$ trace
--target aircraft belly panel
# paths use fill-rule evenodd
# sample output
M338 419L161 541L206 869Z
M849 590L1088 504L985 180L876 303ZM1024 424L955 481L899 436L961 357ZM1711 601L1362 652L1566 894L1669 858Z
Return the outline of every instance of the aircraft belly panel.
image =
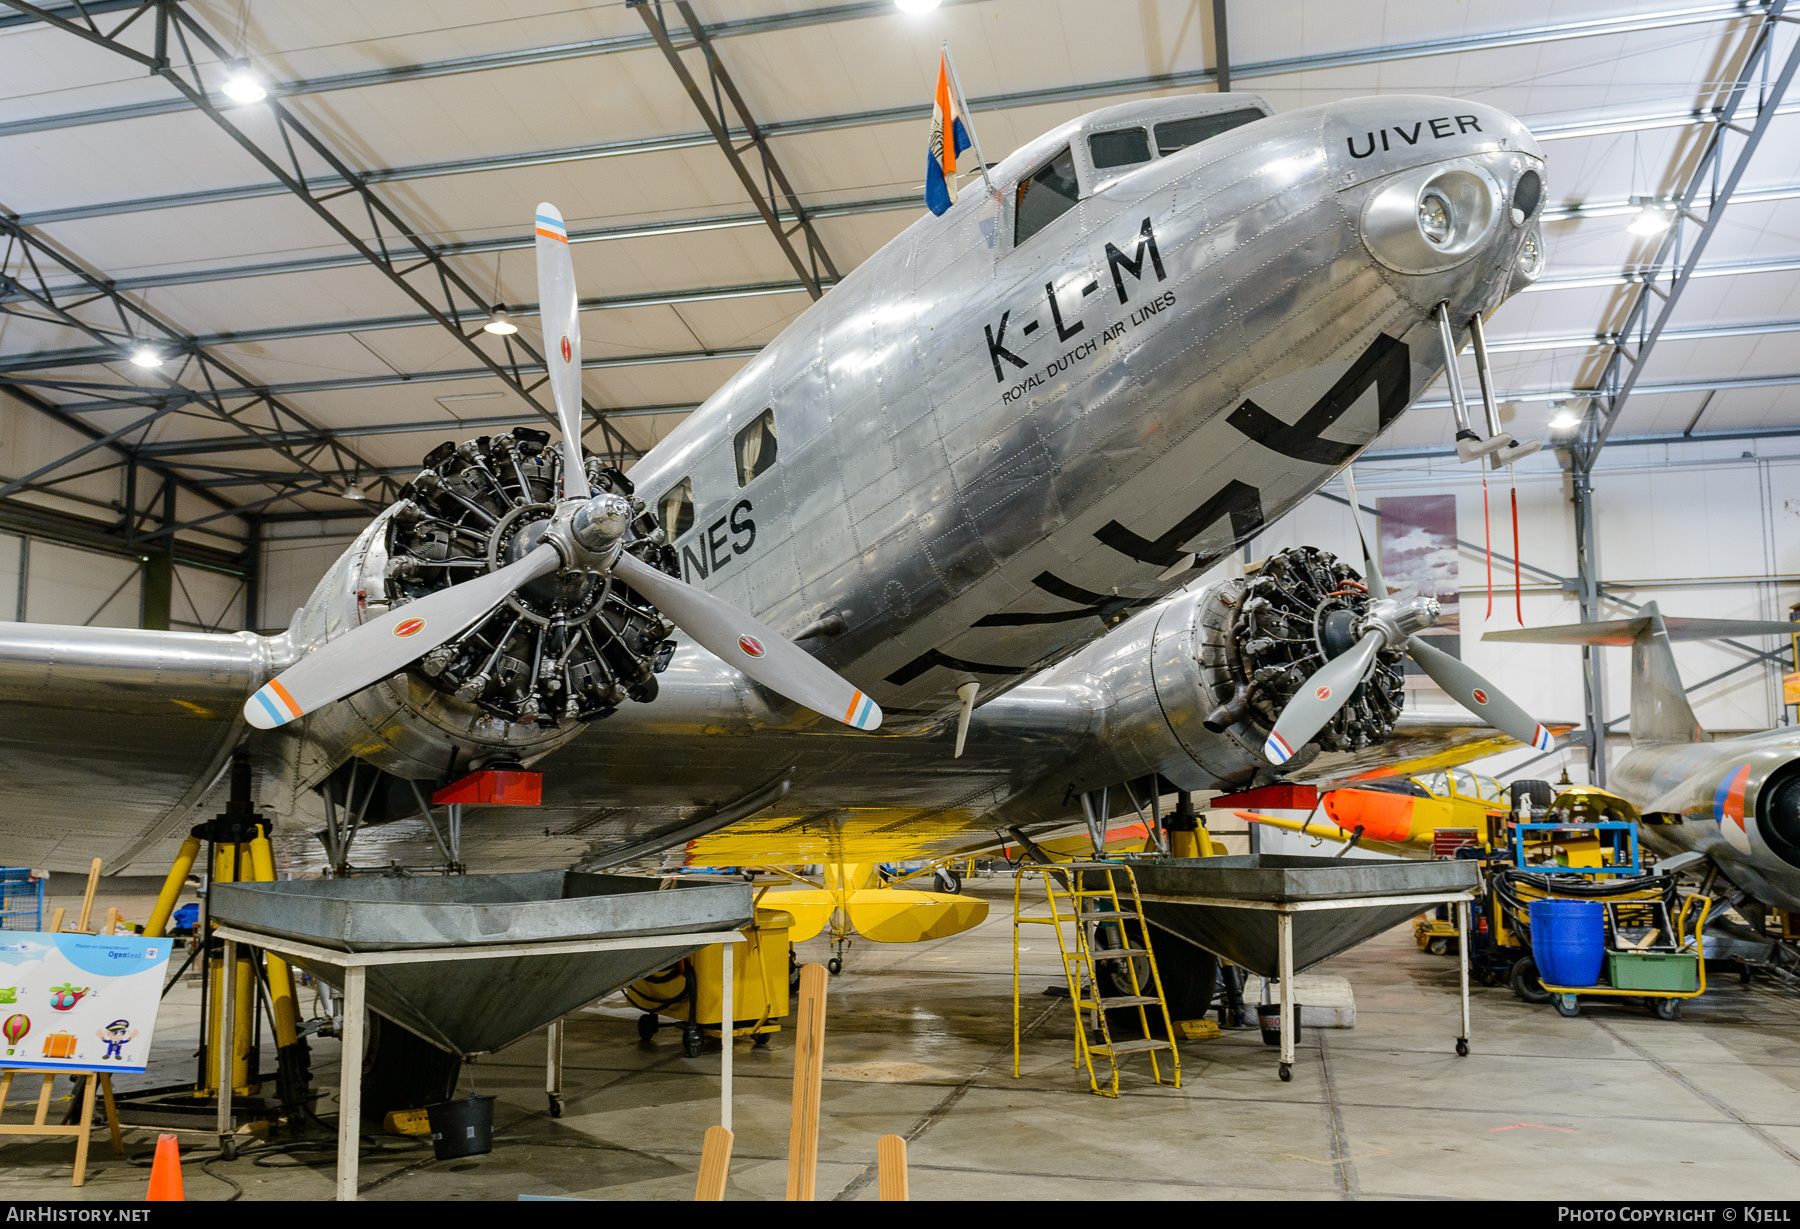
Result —
M5 797L5 861L11 865L63 871L85 871L94 856L105 860L108 873L124 870L123 859L178 821L216 776L240 727L235 709L246 693L240 693L225 717L186 712L167 702L154 717L128 708L62 707L43 701L0 701L0 797ZM211 814L190 816L188 826Z

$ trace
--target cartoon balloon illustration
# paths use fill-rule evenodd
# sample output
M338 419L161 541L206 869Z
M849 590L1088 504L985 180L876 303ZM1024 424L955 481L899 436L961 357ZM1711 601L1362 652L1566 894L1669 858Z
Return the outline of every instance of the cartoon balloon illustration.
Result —
M16 1046L21 1039L30 1032L31 1023L28 1017L23 1014L14 1014L6 1019L3 1025L0 1025L0 1034L3 1034L9 1045Z

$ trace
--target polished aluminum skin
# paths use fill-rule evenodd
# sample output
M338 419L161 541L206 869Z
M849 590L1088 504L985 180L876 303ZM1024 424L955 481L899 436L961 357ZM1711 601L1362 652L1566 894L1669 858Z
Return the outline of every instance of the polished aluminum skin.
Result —
M1267 104L1253 95L1202 95L1133 102L1097 111L1040 136L993 168L1000 201L972 189L942 218L925 215L813 305L631 471L651 507L686 480L693 490L693 526L674 541L688 579L789 635L827 625L805 645L887 710L879 736L830 727L684 642L653 704L632 706L595 725L514 725L400 674L252 742L261 769L259 801L283 831L311 832L323 819L314 786L351 756L422 782L502 757L547 769L544 812L488 812L471 832L504 865L542 865L678 827L700 808L725 805L793 769L781 816L825 830L886 822L913 847L946 851L988 841L1001 821L1061 819L1074 777L1153 770L1198 787L1253 778L1261 735L1244 728L1213 735L1198 725L1210 704L1192 691L1199 598L1173 591L1319 488L1401 414L1446 365L1433 312L1463 323L1533 280L1541 266L1542 154L1517 120L1485 104L1404 94L1352 100L1263 118L1138 165L1096 169L1087 136ZM379 519L326 575L287 635L298 651L325 642L384 607L385 539ZM1017 239L1015 191L1066 146L1081 199L1034 234ZM1449 203L1455 252L1427 259L1396 244L1395 192ZM75 795L104 810L145 789L164 818L178 809L161 777L127 772ZM778 461L747 479L736 436L772 411ZM966 755L952 760L942 738L967 682L981 686ZM49 842L19 856L35 864L86 865L73 843ZM202 755L220 757L240 733L222 713ZM80 688L58 697L71 727L100 695ZM113 748L76 738L67 754L101 761ZM94 852L115 855L149 830L141 824Z

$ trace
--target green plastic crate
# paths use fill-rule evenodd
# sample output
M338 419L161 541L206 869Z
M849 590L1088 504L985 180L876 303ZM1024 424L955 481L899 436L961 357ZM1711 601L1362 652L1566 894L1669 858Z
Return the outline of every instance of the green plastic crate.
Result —
M1692 992L1697 988L1697 957L1694 953L1608 951L1607 956L1608 978L1612 987L1621 990Z

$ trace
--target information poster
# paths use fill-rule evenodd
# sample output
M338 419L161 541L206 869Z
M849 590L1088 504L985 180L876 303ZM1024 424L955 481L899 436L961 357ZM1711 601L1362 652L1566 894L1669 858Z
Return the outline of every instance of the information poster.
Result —
M56 1068L145 1072L172 943L166 939L80 934L0 931L0 1067Z

